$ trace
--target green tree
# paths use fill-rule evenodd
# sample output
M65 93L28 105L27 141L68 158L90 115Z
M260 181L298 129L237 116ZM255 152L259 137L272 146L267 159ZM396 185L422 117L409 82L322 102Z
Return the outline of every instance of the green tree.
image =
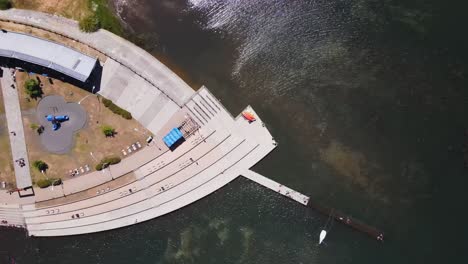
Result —
M48 164L41 160L37 160L33 162L33 168L34 166L37 170L41 171L45 171L49 168L48 165Z
M113 137L116 133L115 129L113 127L106 125L105 125L101 127L103 134L107 137Z
M85 17L79 21L79 27L81 31L86 32L93 32L97 31L100 27L100 23L98 17L95 15L90 15Z
M4 10L8 9L12 7L12 4L10 0L0 0L0 10Z
M40 87L39 82L35 79L28 79L25 83L24 87L25 85L26 92L31 98L36 99L42 96L43 94L42 88Z

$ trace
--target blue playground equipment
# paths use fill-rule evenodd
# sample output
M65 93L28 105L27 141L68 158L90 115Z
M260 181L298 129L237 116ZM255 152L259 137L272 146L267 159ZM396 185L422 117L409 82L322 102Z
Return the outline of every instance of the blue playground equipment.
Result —
M55 131L59 129L61 125L61 122L67 121L69 120L69 116L67 115L61 115L57 116L51 115L47 115L46 117L45 115L46 120L52 123L52 129Z

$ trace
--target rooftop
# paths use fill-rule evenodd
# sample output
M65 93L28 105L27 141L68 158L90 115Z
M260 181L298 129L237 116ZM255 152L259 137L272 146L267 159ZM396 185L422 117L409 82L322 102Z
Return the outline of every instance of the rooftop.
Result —
M46 40L32 36L14 32L0 31L0 56L14 58L18 59L39 65L55 70L75 79L83 82L87 80L95 66L97 60L68 47Z

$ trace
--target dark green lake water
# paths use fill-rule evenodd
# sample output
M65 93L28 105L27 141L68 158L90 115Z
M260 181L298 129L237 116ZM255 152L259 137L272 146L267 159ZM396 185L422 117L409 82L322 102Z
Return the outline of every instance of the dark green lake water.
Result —
M303 207L244 179L239 179L212 195L188 207L163 217L131 227L104 233L64 238L30 239L18 232L0 231L0 246L17 257L19 263L467 263L468 228L464 222L467 217L464 193L468 174L464 159L468 142L468 95L467 88L468 38L464 27L467 21L462 1L448 4L441 1L353 0L348 1L226 0L137 0L124 2L116 1L118 9L135 41L166 63L194 87L205 84L236 116L248 103L255 108L279 143L279 147L254 170L311 196L317 203L337 208L385 231L387 240L382 244L339 224L333 226L323 247L316 246L320 230L327 220L324 216Z

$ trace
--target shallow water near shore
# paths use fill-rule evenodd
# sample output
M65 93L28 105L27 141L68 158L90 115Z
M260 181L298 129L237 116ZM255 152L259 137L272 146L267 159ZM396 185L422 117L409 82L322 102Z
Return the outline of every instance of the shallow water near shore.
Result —
M136 41L166 63L196 89L204 83L235 116L249 103L257 111L279 143L279 147L253 169L309 196L317 203L336 208L386 232L386 241L382 244L335 222L327 237L325 246L317 246L319 232L328 218L241 178L201 201L166 216L130 227L103 233L61 238L27 238L20 232L0 231L1 245L21 263L163 263L436 263L452 261L461 263L468 258L463 251L468 230L462 221L466 216L463 193L468 174L463 159L463 145L467 143L467 75L468 54L464 48L468 41L456 28L465 18L456 10L464 10L460 5L449 6L428 2L424 5L416 1L404 5L395 0L377 4L372 0L334 1L248 1L207 0L175 1L134 0L115 2L121 17Z

